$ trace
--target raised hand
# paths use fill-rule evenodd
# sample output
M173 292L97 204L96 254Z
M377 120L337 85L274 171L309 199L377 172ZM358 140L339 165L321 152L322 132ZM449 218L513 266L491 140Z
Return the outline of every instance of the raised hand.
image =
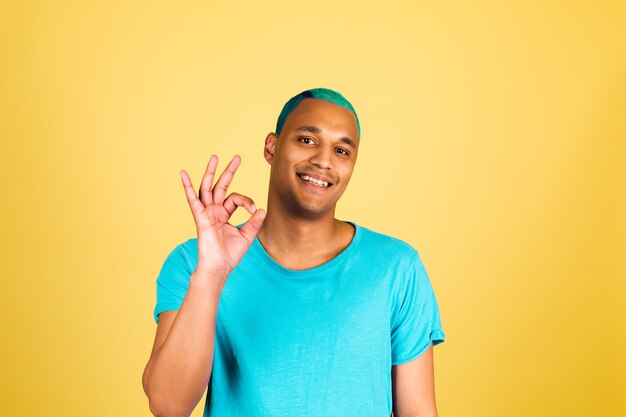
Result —
M225 198L226 193L236 171L240 164L240 157L235 155L213 187L213 182L218 162L217 156L211 155L200 188L199 199L196 193L187 172L183 170L180 173L188 202L195 221L198 237L198 262L196 270L205 273L221 275L225 278L241 260L253 241L262 226L265 215L265 211L261 209L257 210L252 199L237 193L232 193ZM244 207L251 215L247 222L239 229L227 222L238 207Z

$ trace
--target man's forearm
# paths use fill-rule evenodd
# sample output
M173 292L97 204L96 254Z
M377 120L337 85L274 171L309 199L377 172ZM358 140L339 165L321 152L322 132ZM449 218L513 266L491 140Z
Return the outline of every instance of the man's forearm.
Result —
M145 389L149 399L151 412L159 416L172 416L189 415L200 400L209 381L213 362L215 328L218 305L224 278L194 272L190 278L190 284L184 300L176 316L166 339L145 368Z

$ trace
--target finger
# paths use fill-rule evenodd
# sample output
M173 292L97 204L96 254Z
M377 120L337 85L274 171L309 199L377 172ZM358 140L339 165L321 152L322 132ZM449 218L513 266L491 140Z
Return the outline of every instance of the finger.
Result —
M259 209L252 215L244 225L239 228L239 230L243 237L251 244L257 235L263 224L265 217L266 212L262 209Z
M205 208L202 202L198 198L192 185L191 180L189 176L186 171L182 170L181 169L180 173L185 191L189 206L195 219Z
M237 155L235 155L228 165L225 170L220 176L213 189L213 204L223 204L225 195L237 169L240 163L240 157Z
M232 192L225 200L223 206L231 216L237 207L244 207L248 212L248 213L252 214L256 211L256 207L252 199L237 193Z
M201 184L199 195L201 202L206 206L213 203L213 201L211 189L213 182L218 162L218 157L215 155L211 155Z

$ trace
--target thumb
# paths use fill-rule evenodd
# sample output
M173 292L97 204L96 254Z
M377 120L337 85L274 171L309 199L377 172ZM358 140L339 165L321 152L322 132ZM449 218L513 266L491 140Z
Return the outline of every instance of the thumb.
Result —
M252 243L262 226L265 218L266 212L262 209L257 209L245 224L239 229L241 233L248 242Z

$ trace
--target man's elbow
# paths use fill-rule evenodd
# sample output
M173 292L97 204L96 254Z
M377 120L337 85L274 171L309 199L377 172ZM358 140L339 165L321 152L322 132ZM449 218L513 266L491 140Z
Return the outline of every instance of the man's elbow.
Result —
M148 364L145 368L142 377L142 386L145 394L148 395L148 377L149 365L151 364Z
M179 407L175 406L172 401L161 397L150 391L149 380L146 373L144 373L144 377L142 378L143 388L148 398L150 412L156 417L188 417L191 413Z
M152 413L155 417L189 417L190 413L186 411L172 407L173 406L163 403L159 403L153 400L149 400L149 408Z

